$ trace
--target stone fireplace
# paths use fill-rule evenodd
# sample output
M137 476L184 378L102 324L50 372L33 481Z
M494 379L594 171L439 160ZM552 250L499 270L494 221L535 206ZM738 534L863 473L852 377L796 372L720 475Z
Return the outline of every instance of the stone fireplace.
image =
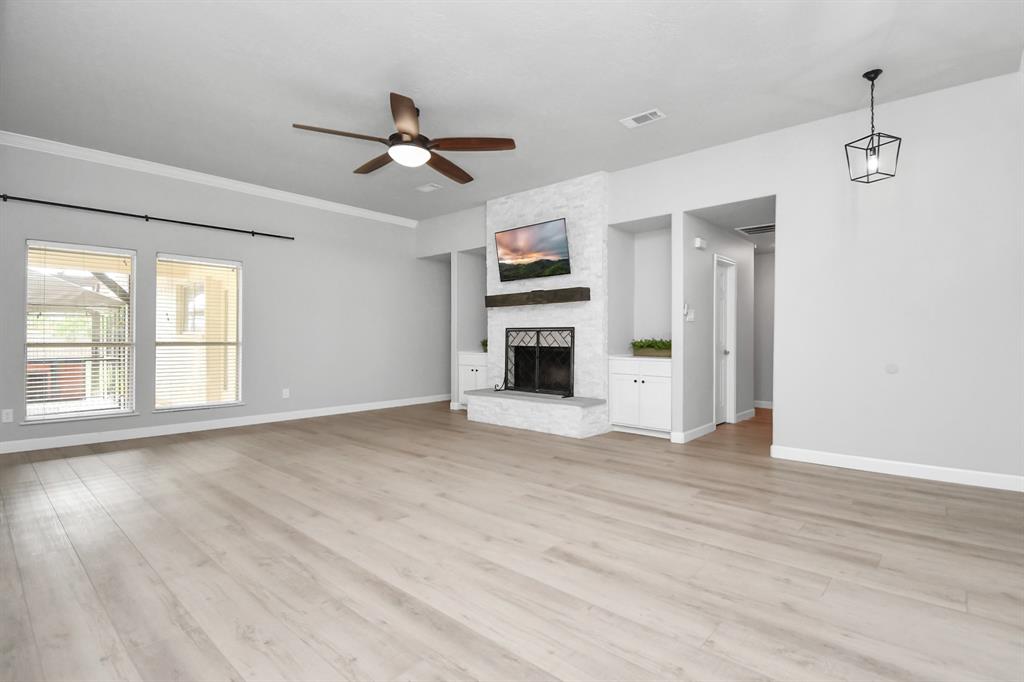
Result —
M490 200L486 208L486 293L488 297L528 294L520 302L491 305L487 308L487 385L499 387L465 392L469 420L578 438L584 438L608 431L608 305L607 288L608 174L595 174ZM498 231L565 217L572 273L542 278L501 281L493 233ZM588 288L588 295L560 297L540 295L549 292Z
M503 385L504 390L539 393L569 397L573 397L574 343L575 330L571 328L510 328L505 330L505 367Z

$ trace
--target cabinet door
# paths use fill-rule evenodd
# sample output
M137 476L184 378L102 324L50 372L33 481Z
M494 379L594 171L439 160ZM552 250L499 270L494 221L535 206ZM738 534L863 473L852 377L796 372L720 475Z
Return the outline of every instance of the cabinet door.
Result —
M612 423L622 425L635 426L639 425L639 398L640 390L639 377L634 375L620 374L610 374L610 419Z
M459 394L458 399L461 404L466 404L465 391L477 388L476 382L477 372L475 367L464 365L459 365Z
M493 388L493 386L488 384L486 367L481 366L479 367L475 367L474 380L474 387L477 389Z
M640 377L639 404L639 425L645 428L667 431L671 431L671 377L649 376L644 375Z

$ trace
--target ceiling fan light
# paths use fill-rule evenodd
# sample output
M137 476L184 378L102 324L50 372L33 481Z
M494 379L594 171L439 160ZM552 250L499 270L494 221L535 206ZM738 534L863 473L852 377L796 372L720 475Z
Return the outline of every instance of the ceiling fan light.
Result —
M430 158L431 152L423 147L413 144L396 144L388 147L388 154L398 164L408 167L418 167L424 165Z

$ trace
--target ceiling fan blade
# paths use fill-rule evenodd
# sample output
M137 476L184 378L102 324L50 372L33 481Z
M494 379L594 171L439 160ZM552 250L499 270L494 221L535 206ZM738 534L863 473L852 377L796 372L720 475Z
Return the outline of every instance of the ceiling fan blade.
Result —
M387 139L380 137L342 131L309 125L294 123L293 126L294 128L352 138L379 142L384 144L388 144Z
M390 95L390 103L395 124L397 131L416 139L419 135L418 111L412 99L402 95L392 92Z
M381 155L372 159L353 171L355 174L368 174L386 165L392 161L391 157L387 152Z
M429 148L450 151L497 151L514 150L516 146L514 139L508 138L465 137L436 138L429 143Z
M436 153L432 152L430 158L427 162L430 167L444 175L450 179L460 184L464 184L473 181L473 177L461 168L446 158Z

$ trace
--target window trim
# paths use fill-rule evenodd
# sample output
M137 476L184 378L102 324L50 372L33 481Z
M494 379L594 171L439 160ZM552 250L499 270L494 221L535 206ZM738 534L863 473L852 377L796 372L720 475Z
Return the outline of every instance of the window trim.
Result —
M159 343L156 337L156 320L154 314L153 395L154 405L153 414L244 406L243 391L243 283L244 265L243 261L212 258L177 254L166 252L157 252L154 260L153 283L153 312L157 311L159 292L157 268L160 260L235 268L237 276L237 308L236 312L237 322L237 339L235 343L237 362L237 375L238 393L236 400L224 402L155 408L156 394L156 349Z
M22 363L21 406L23 410L22 418L18 425L49 424L70 421L81 421L138 416L137 365L138 350L137 331L137 268L138 254L137 250L128 248L34 239L26 239L23 254L22 300L23 306L21 343L23 352ZM94 253L129 257L131 265L129 303L131 343L131 361L128 373L128 384L131 388L131 398L130 407L123 411L88 414L68 414L46 418L31 418L28 414L28 398L27 394L29 354L28 327L29 302L28 297L28 263L29 251L33 248L38 248L77 252Z

